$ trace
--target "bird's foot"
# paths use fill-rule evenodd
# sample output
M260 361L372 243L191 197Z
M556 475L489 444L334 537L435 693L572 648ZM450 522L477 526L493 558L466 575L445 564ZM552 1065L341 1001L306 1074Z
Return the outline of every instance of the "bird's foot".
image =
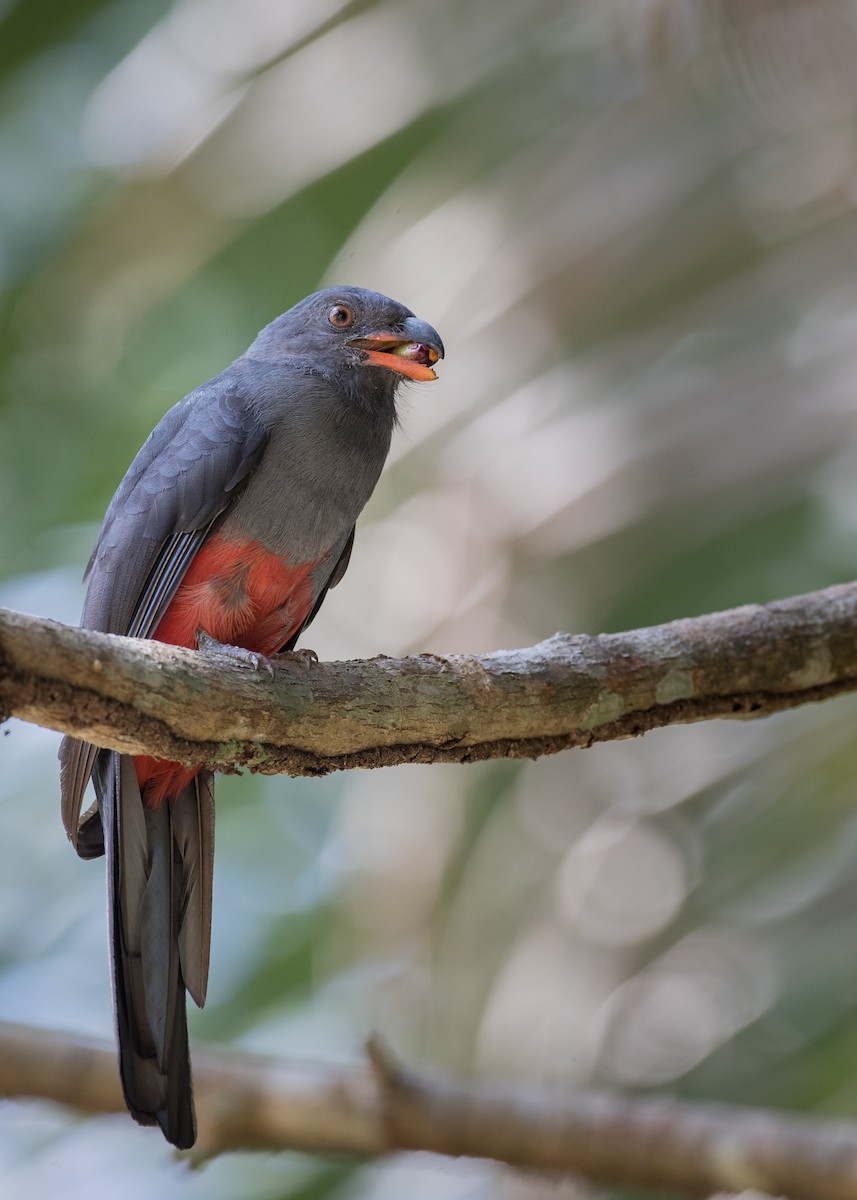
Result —
M265 671L273 678L275 669L270 659L261 653L243 647L222 643L201 629L197 633L197 649L207 657L251 669L258 672Z
M319 662L319 656L314 650L307 648L301 648L295 650L283 651L274 656L274 661L277 663L299 662L307 668Z

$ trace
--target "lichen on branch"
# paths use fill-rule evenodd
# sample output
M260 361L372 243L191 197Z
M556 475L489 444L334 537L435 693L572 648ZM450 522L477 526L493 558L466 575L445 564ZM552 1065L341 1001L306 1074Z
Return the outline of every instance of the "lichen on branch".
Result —
M857 584L851 583L765 605L745 607L623 633L593 636L558 634L531 647L480 655L436 654L323 663L296 654L274 659L274 671L212 659L195 651L73 628L0 609L0 711L111 748L231 771L239 767L270 774L313 775L344 768L534 756L638 734L667 725L717 718L758 717L857 689Z

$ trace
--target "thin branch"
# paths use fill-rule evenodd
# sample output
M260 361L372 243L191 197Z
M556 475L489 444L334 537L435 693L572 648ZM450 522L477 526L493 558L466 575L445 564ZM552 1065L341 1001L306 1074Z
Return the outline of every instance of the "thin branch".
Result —
M193 1052L200 1140L194 1153L206 1158L229 1149L293 1149L371 1157L402 1149L487 1158L522 1167L581 1174L598 1184L661 1188L687 1195L759 1190L797 1200L857 1200L857 1127L853 1123L805 1119L768 1111L532 1085L496 1086L431 1077L403 1069L374 1038L369 1045L370 1066L291 1065L237 1054ZM0 1022L0 1096L50 1098L90 1113L124 1111L113 1051L104 1044Z
M0 609L0 711L109 747L228 771L240 766L265 773L322 774L334 769L381 766L407 762L466 762L495 757L528 757L638 734L666 725L727 717L757 717L857 690L857 584L852 583L762 606L750 606L625 633L591 637L560 634L529 648L476 656L427 654L396 660L382 656L366 661L312 663L298 655L283 656L272 671L238 666L187 650L75 629Z

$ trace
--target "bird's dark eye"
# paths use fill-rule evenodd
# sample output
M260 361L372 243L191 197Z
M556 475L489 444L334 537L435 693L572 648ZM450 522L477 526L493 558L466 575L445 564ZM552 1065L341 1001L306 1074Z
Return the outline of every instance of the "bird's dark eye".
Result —
M346 305L342 304L334 304L328 311L327 317L329 322L333 325L340 328L346 328L353 323L354 317L352 310Z

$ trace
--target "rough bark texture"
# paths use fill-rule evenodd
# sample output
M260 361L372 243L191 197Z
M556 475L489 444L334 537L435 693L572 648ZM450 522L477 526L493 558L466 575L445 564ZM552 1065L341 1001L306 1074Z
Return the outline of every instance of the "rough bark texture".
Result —
M414 762L467 762L496 757L528 757L639 734L664 725L724 717L756 717L857 689L857 584L846 584L763 606L749 606L626 633L590 637L558 634L532 647L477 656L429 655L314 664L298 654L275 660L274 670L248 668L177 648L71 628L0 609L0 711L109 747L228 771L240 766L265 773L320 774L336 769Z
M493 1159L521 1167L580 1174L597 1184L650 1187L686 1195L708 1195L712 1192L785 1195L794 1200L857 1200L857 1128L853 1123L804 1119L769 1111L540 1086L497 1086L427 1076L399 1067L375 1040L369 1045L370 1065L288 1064L241 1055L193 1052L200 1135L194 1156L202 1159L229 1149L292 1149L372 1157L403 1148ZM91 1041L0 1022L0 1096L45 1096L90 1113L124 1111L112 1047Z

